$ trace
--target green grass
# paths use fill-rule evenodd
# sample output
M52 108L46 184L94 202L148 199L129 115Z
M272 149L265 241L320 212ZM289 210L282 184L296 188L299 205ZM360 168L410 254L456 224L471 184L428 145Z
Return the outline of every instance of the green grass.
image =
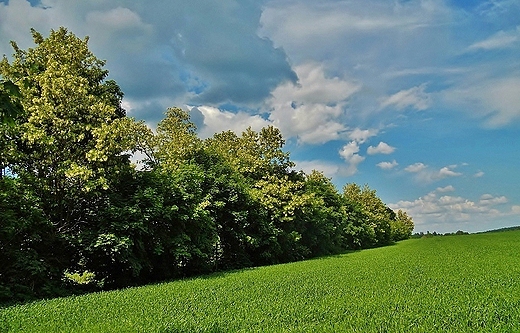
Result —
M520 231L508 232L408 240L392 246L302 262L258 268L175 282L60 299L55 299L0 309L0 332L436 332L520 332Z

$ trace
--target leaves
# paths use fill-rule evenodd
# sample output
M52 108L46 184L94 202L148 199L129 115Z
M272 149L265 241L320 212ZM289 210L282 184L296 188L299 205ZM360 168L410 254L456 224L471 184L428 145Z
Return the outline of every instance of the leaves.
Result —
M347 185L341 195L332 182L319 172L308 174L296 170L288 152L284 151L285 141L279 129L270 125L256 132L249 127L239 134L229 131L219 133L206 140L201 140L187 110L170 107L154 133L144 122L127 117L121 105L123 94L116 82L106 79L105 62L96 58L88 48L88 38L80 39L62 27L46 37L32 29L35 47L23 51L13 42L14 55L11 62L4 57L0 63L0 167L2 171L0 181L0 217L7 222L0 232L1 250L13 263L5 263L5 274L29 295L44 295L43 290L62 287L64 272L73 280L86 281L95 276L99 284L86 283L92 287L113 288L227 269L291 261L358 248L385 245L391 241L409 237L414 222L404 213L391 211L368 186ZM138 169L131 164L129 156L136 152L144 154L144 168ZM0 284L0 293L13 293L11 287ZM66 288L79 288L77 284L67 283Z

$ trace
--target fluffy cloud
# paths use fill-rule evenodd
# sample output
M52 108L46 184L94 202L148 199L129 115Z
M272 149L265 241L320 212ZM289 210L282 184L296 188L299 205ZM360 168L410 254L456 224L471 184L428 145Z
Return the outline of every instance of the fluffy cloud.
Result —
M267 107L270 111L269 120L283 132L286 137L297 137L300 143L306 143L317 144L339 139L346 132L347 128L342 122L345 107L349 98L360 89L358 84L335 77L327 77L323 67L314 63L309 63L295 67L299 79L298 84L286 83L279 86L272 92L272 98L268 99Z
M457 165L445 166L438 170L433 170L426 165L422 163L417 163L408 166L403 170L415 174L414 177L416 181L423 184L427 184L443 179L450 177L455 177L460 176L463 174L452 170L457 167Z
M421 163L415 163L415 164L407 166L405 169L405 171L413 173L416 173L421 171L427 168L427 167L425 164Z
M352 130L348 133L348 138L362 144L363 143L370 138L375 136L378 134L379 130L375 129L364 129L356 128Z
M455 191L455 188L451 185L449 185L445 187L440 187L436 189L436 192L442 193L447 192L451 192Z
M384 142L380 142L376 147L372 146L369 146L367 150L367 152L369 155L380 154L390 154L394 152L395 151L395 147L393 147Z
M402 90L386 98L381 101L381 109L386 108L392 106L399 110L403 110L407 108L415 109L420 111L428 109L431 106L432 102L430 94L425 92L426 84L419 85L406 90Z
M343 174L342 170L342 166L328 161L316 160L312 160L308 161L294 161L296 165L296 169L303 170L306 174L310 174L314 170L322 172L325 176L331 178Z
M344 172L344 176L350 176L355 174L358 170L358 165L365 160L365 157L359 155L358 153L360 149L358 144L355 140L347 144L339 151L339 155L346 161L348 165Z
M482 195L479 201L473 201L463 197L446 195L442 193L456 191L452 186L443 188L439 188L417 199L410 201L399 201L398 203L388 205L393 209L404 209L409 215L413 217L417 230L425 231L427 230L443 232L452 232L460 229L472 231L485 230L489 220L500 218L504 218L520 212L516 205L505 209L499 209L509 200L504 196L500 196L496 197L488 194Z
M485 194L480 197L479 204L482 206L491 206L493 205L504 204L508 202L508 200L505 196L495 197L493 195L489 194Z
M394 160L391 162L381 162L375 165L384 170L390 170L398 166L398 163Z
M199 106L191 109L190 112L192 118L203 117L198 121L199 133L200 138L207 138L212 136L216 133L224 131L231 130L239 135L249 127L256 131L262 130L260 129L272 124L258 115L254 115L244 112L234 112L224 111L214 107L206 106Z

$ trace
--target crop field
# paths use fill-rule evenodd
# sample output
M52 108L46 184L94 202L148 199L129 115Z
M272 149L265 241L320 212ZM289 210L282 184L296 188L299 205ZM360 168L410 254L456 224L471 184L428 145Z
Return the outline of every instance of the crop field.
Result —
M268 332L520 332L520 230L485 234L439 237L407 240L392 246L349 253L342 255L288 264L250 269L124 290L42 301L0 309L0 332Z

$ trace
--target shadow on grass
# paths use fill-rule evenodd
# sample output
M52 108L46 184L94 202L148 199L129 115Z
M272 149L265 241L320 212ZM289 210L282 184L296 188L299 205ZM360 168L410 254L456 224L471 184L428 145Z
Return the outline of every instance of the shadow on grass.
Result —
M14 300L0 303L0 310L8 307L29 304L54 299L64 298L74 296L80 296L104 292L137 288L148 286L152 286L165 284L178 281L206 280L221 279L231 275L243 272L254 271L264 267L282 265L306 261L317 261L328 260L332 258L338 258L367 249L366 247L365 249L345 250L335 254L330 254L297 260L283 262L263 265L224 270L220 270L204 274L197 274L146 283L131 285L119 288L114 288L90 291L70 291L69 293L58 295L55 297L47 297L19 300ZM371 247L372 248L391 246L398 244L396 243L393 243L384 245ZM1 327L1 319L0 321L0 329ZM219 332L218 330L214 332Z

